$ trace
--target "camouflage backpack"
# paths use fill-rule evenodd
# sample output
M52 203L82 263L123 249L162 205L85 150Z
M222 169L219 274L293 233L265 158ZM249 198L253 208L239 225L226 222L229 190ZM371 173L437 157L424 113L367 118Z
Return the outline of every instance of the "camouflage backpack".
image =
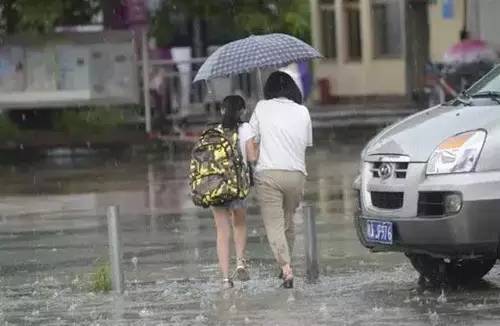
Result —
M242 199L246 198L249 192L249 173L246 165L243 161L243 157L239 147L239 141L238 132L224 129L219 125L205 131L195 145L191 153L190 174L189 175L192 199L195 205L205 207L221 205L231 200Z

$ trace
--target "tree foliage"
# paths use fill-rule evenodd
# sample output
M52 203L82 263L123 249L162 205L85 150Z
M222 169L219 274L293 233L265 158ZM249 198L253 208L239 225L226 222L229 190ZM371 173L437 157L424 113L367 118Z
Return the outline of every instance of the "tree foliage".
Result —
M251 1L250 1L240 1L240 8L234 12L234 20L248 33L260 33L283 32L291 34L304 39L308 39L310 30L309 5L308 1L300 0Z
M43 32L51 31L56 25L77 25L90 23L92 19L100 10L100 0L2 0L0 3L0 8L2 27L3 31L10 34L18 32L30 31Z
M209 28L209 39L228 41L229 33L233 38L253 34L258 34L276 32L282 32L291 34L306 40L310 38L310 19L309 2L305 0L165 0L153 19L153 30L161 44L169 43L166 41L173 36L176 17L181 16L188 20L194 17L201 17Z
M177 17L182 17L188 20L198 16L212 29L208 32L212 35L228 35L222 39L228 38L229 34L233 37L238 37L250 34L277 32L284 32L309 40L309 2L305 0L163 0L161 8L152 18L152 25L155 36L166 43L171 40L178 23ZM109 12L108 7L113 7L120 0L0 0L0 33L13 33L27 31L48 32L58 25L74 25L90 23L93 17L102 10Z

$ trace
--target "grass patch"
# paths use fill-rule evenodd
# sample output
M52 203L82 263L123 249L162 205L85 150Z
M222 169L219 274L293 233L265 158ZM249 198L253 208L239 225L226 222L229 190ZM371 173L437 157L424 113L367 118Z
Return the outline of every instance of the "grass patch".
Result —
M76 136L93 135L100 135L112 132L114 131L124 124L125 120L122 110L116 108L106 107L97 107L93 108L76 110L66 110L62 112L55 118L54 125L55 130Z
M91 275L90 286L91 291L96 292L101 292L106 293L112 291L111 269L109 263L100 263L96 268L95 272Z
M1 113L0 114L0 138L1 140L14 138L18 135L19 131L16 125L5 115Z

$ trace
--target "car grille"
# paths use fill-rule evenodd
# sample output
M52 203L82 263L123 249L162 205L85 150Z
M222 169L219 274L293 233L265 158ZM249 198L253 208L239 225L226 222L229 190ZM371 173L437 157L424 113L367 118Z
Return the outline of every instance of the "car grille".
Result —
M394 177L398 179L405 179L407 174L409 163L405 162L399 162L395 163L391 163L394 169L393 174ZM373 178L380 178L379 168L383 162L376 162L374 163L373 163L371 171Z
M419 195L417 216L426 216L430 217L435 216L443 216L445 213L445 207L444 203L445 193L441 192L420 192Z
M404 194L403 192L371 192L371 200L373 206L382 209L399 209L403 206L403 202Z

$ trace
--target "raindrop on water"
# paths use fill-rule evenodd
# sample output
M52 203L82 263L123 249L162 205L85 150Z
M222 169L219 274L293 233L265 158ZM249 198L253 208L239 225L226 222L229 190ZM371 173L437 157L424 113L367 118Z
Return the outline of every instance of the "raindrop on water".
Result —
M72 280L71 284L74 286L79 284L80 283L80 279L79 276L77 276Z
M77 306L74 302L73 304L70 305L68 309L68 312L72 312L76 310Z
M134 270L137 271L138 267L138 259L137 257L133 257L131 260L131 261L134 266Z
M232 313L236 313L237 311L237 309L235 305L234 304L229 308L229 312Z
M437 312L436 311L432 312L429 309L428 313L430 321L432 326L437 326L439 323L439 316Z
M447 303L447 297L446 297L444 289L441 290L441 295L437 298L437 302L440 303Z
M323 303L320 308L319 311L323 316L323 317L327 317L329 316L328 309L325 303Z
M199 323L206 323L208 319L203 314L199 314L201 315L196 316L195 321Z
M139 316L143 318L146 317L152 316L153 314L154 313L146 308L144 308L139 312Z
M180 316L176 316L178 315L171 317L170 321L173 323L177 324L181 322L181 320Z

